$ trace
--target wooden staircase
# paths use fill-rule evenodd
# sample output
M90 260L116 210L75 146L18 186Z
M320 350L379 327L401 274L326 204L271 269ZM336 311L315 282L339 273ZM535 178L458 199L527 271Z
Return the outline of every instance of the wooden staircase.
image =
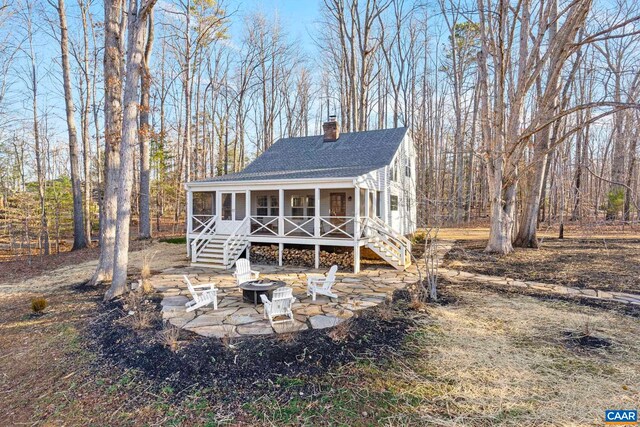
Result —
M369 218L365 228L365 234L368 239L366 246L373 251L384 260L395 268L402 271L411 265L411 242L405 237L396 232L383 222L377 218Z

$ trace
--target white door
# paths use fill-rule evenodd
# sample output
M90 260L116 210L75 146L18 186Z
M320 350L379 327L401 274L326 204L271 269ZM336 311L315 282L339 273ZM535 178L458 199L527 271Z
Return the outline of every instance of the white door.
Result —
M244 219L246 215L246 196L245 192L223 192L220 196L220 218L217 231L217 234L229 235L234 232Z

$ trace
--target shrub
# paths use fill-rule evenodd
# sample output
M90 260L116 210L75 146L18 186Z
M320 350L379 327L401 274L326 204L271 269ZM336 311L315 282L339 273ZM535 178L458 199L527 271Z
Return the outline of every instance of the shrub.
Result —
M178 350L179 339L180 333L180 329L166 322L163 330L159 332L159 337L162 344L167 347L174 352Z
M337 342L342 342L346 340L351 334L351 319L346 319L348 320L343 321L337 325L330 329L330 330L327 334L332 341Z
M420 231L415 233L414 233L411 238L413 244L415 245L424 244L426 239L426 235L424 231Z
M160 240L161 242L173 244L186 244L186 237L175 237L173 238L165 238Z
M44 297L37 297L32 299L31 303L31 307L34 313L40 313L49 305Z
M607 219L615 219L622 210L624 206L625 193L624 190L619 188L610 191L607 196L608 198L608 203L606 208L607 212Z
M127 307L131 316L133 323L133 327L136 329L145 329L151 326L151 315L143 306L141 299L137 293L131 290L128 295L126 308Z

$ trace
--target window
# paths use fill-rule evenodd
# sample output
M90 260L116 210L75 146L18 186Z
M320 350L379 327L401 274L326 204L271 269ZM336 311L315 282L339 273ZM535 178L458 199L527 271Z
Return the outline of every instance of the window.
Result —
M398 177L398 169L399 167L398 162L399 164L398 159L396 159L391 166L391 180L396 182L399 180Z
M310 217L315 215L315 202L314 197L310 196L302 196L294 195L291 199L291 203L292 209L291 214L295 217Z
M292 196L291 202L292 210L292 216L296 216L300 217L304 216L304 198L301 196Z
M270 199L271 204L270 205L270 216L279 216L279 197L277 196L271 196Z
M256 199L256 215L261 217L270 216L279 216L278 201L278 196L259 195Z
M382 209L381 205L382 201L382 192L378 191L377 190L376 205L376 216L381 219Z
M390 197L390 210L393 211L397 211L398 209L398 196L392 195Z
M407 158L405 168L405 176L407 177L411 177L411 159L409 158Z
M268 197L266 196L258 196L257 199L257 207L256 212L257 216L268 216Z
M233 194L229 193L223 193L222 196L222 206L221 219L224 220L232 220L232 200Z
M307 199L307 216L312 217L310 216L315 216L315 197L313 196L308 196Z

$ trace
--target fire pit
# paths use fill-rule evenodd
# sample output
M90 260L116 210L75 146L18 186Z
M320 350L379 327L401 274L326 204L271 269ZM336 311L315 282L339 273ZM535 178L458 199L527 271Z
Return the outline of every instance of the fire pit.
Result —
M243 300L247 302L251 303L255 306L262 303L259 295L267 295L269 299L271 299L273 290L282 287L286 285L284 281L263 279L259 280L254 280L245 282L239 285L243 292Z

